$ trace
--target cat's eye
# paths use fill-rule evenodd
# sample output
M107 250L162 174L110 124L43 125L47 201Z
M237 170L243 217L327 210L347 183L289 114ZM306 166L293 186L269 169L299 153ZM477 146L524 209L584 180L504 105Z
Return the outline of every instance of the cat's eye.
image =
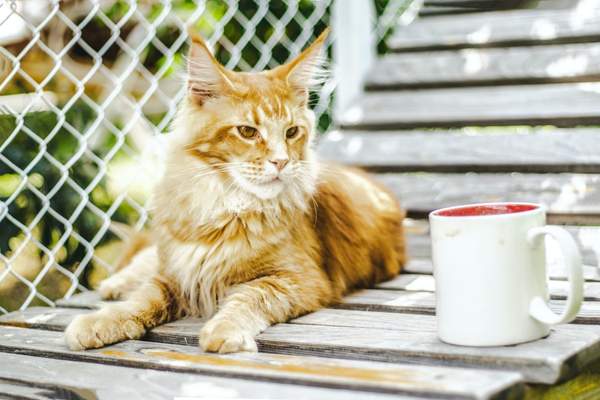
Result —
M292 126L294 127L291 127L286 130L286 138L288 139L292 139L294 138L298 135L299 131L298 127L296 126Z
M238 126L237 129L239 133L243 138L250 139L256 138L258 135L258 131L256 128L249 126Z

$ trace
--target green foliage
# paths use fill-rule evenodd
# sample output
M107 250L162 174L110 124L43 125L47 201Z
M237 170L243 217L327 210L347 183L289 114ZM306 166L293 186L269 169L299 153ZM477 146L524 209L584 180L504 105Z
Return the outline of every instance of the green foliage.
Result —
M84 133L97 117L96 113L83 103L78 103L65 113L65 120L61 121L53 112L39 112L27 114L20 125L16 119L6 115L0 116L0 141L4 146L0 160L0 200L8 209L8 213L14 220L4 217L0 231L0 250L4 255L8 252L10 239L22 233L21 226L27 226L29 230L39 232L39 240L48 249L62 246L66 255L61 264L73 267L83 259L89 251L85 245L95 239L101 244L109 238L109 234L101 235L101 228L105 221L94 212L93 207L106 213L114 200L106 195L106 179L101 176L100 164L94 159L102 156L102 150L94 152L88 148L86 142L70 132L67 126L76 131ZM110 218L127 223L134 210L122 204Z

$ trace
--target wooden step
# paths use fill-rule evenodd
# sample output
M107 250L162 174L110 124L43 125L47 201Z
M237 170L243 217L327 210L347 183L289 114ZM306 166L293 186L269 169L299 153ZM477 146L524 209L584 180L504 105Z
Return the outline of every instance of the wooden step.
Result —
M0 356L5 363L12 358L5 353L40 357L38 368L63 362L63 368L84 363L102 364L101 370L83 364L81 372L62 369L53 371L56 383L69 381L88 388L104 384L114 395L117 388L124 390L128 388L143 392L138 384L145 380L145 395L139 398L178 398L169 388L182 381L175 377L171 383L161 384L162 379L168 379L173 372L195 386L199 393L190 393L193 387L188 387L187 393L179 398L249 398L272 399L346 399L351 397L381 399L440 398L475 399L505 398L519 395L521 376L513 372L473 370L443 366L422 366L329 359L299 356L246 353L227 355L207 354L194 347L162 343L156 340L152 342L131 340L101 349L84 351L70 351L64 344L63 333L11 327L0 327ZM127 366L121 378L131 378L131 384L109 385L106 381L121 369L106 364ZM0 378L20 372L30 373L33 367L17 365L0 369ZM177 327L172 336L182 339L187 335L197 337L189 332L178 332ZM202 326L198 322L180 321L190 329ZM48 371L41 371L38 382L47 379ZM133 397L120 395L101 396L108 399ZM151 397L151 392L162 388L161 396ZM153 370L171 371L168 375ZM84 382L83 373L91 373ZM97 396L85 396L91 399Z
M435 292L436 289L434 276L427 274L413 274L403 273L388 281L376 285L376 289L385 289L399 291L404 291ZM551 299L556 300L566 300L569 289L569 282L562 280L549 280L548 289ZM584 284L584 300L587 302L600 302L600 282L586 282Z
M557 224L600 225L600 175L574 174L504 174L482 173L459 174L451 173L445 174L423 173L387 174L377 174L376 177L388 186L400 200L410 216L416 218L425 218L432 210L455 205L485 202L518 201L540 203L548 208L548 222Z
M455 51L438 51L423 53L395 53L389 54L378 60L367 78L366 86L367 90L392 90L412 88L456 87L465 86L540 83L600 81L600 44L593 44L575 44L477 49L466 49Z
M394 320L394 329L370 328L382 314L369 312L337 310L329 311L323 310L289 322L271 327L257 337L260 351L301 356L324 356L345 359L355 359L395 363L428 364L428 368L445 365L480 369L505 370L522 374L526 382L550 384L568 378L596 360L599 354L596 350L600 343L600 326L588 325L557 325L548 337L542 340L512 346L479 348L447 345L437 338L435 317L428 315L419 315L391 313L386 317ZM74 316L88 310L37 308L1 317L2 324L14 325L33 328L42 323L42 330L53 324L54 330L62 330ZM195 345L202 323L200 319L191 318L156 327L146 335L145 340L161 343ZM3 339L0 350L10 347L32 345L21 339L9 337L8 344ZM131 352L127 362L133 363L134 358L155 354L155 351ZM93 358L105 354L101 351L73 352ZM266 361L260 359L268 354L251 355L254 364ZM215 369L215 362L206 365L206 355L199 355L205 367ZM140 347L138 340L123 343ZM275 373L272 368L261 372L268 374ZM393 368L401 365L382 364ZM418 376L419 372L415 368L412 373ZM0 333L11 327L0 328ZM245 357L241 354L230 357ZM578 362L571 363L575 356ZM145 348L153 347L146 343ZM332 311L337 317L331 317ZM225 365L221 363L221 371ZM229 366L230 371L235 364Z
M395 51L415 51L483 47L494 47L512 45L534 45L554 43L573 43L600 41L600 13L596 5L588 8L579 8L563 10L516 10L426 18L402 28L398 28L388 42L388 46Z
M423 127L450 127L504 125L550 125L566 127L583 125L600 124L600 83L563 83L555 84L440 89L430 90L409 90L398 92L367 92L357 102L341 115L339 122L341 127L349 129L403 129Z
M437 130L369 132L365 131L332 131L320 139L318 151L322 159L358 166L376 172L405 172L416 171L439 172L538 172L542 173L559 172L600 173L600 129L594 128L565 129L543 128L484 128L467 128L448 131Z
M139 368L134 368L107 364L120 362L120 356L130 355L138 348L124 344L104 350L106 356L99 359L99 363L93 362L83 354L71 354L67 351L59 352L63 347L58 333L26 330L0 330L0 338L5 334L12 334L30 342L27 346L11 348L7 351L26 352L33 355L25 355L6 353L0 355L3 367L0 371L0 396L4 398L25 399L64 399L81 400L88 399L107 400L122 399L133 400L168 399L235 398L240 394L245 398L277 400L305 398L327 400L331 399L344 400L353 395L393 400L398 398L390 395L361 392L357 393L346 390L339 390L281 383L267 382L202 375L193 372L169 371L168 363L161 365L156 361L138 362ZM49 358L43 353L49 349L55 351L52 355L58 358ZM78 361L59 359L64 357L82 360ZM39 343L44 339L50 342Z
M398 290L364 289L346 296L340 304L335 305L335 309L355 310L379 312L399 313L403 313L427 315L435 315L436 311L436 303L435 292L427 291L407 290ZM594 301L585 301L572 324L579 325L600 325L600 302ZM550 308L556 312L562 312L566 306L566 301L562 300L550 300Z
M380 290L376 289L366 289L354 293L344 299L344 301L332 308L338 309L392 313L403 313L425 315L435 315L436 312L435 293L433 292ZM584 302L574 321L570 324L583 325L596 325L600 324L600 302ZM562 312L566 306L566 302L558 300L551 300L548 305L552 310L558 313Z

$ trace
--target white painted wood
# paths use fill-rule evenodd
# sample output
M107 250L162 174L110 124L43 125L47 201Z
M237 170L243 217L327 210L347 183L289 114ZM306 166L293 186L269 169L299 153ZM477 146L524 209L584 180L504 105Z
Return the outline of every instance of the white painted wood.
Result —
M600 107L600 85L596 83L554 83L539 85L498 86L401 91L397 92L389 91L367 92L351 105L340 118L340 125L345 128L354 129L394 129L477 126L552 125L566 127L589 125L598 125L600 118L597 111Z
M596 128L563 129L549 128L521 128L517 129L495 128L466 128L453 130L425 130L380 132L374 131L343 131L335 130L320 138L318 152L322 159L361 167L376 171L404 172L411 171L456 172L582 172L587 173L600 172L600 130Z
M335 115L340 115L354 99L360 96L363 90L363 84L375 58L375 45L372 22L374 18L374 13L372 1L366 0L346 0L333 2L332 19L332 28L335 38L333 45L334 74L336 82L335 107Z
M457 16L444 16L420 20L406 27L397 30L389 42L390 47L398 51L407 51L417 49L452 49L470 47L490 47L504 45L522 45L589 41L600 39L600 14L597 3L593 1L580 2L581 7L565 10L517 10L472 14Z

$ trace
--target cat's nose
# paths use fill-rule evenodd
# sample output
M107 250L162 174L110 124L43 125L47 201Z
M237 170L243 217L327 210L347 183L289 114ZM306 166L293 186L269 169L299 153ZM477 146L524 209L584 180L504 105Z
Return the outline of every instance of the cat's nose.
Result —
M270 160L268 161L273 164L277 169L279 171L283 170L283 169L287 164L289 161L289 159L287 158L278 158L280 159Z

